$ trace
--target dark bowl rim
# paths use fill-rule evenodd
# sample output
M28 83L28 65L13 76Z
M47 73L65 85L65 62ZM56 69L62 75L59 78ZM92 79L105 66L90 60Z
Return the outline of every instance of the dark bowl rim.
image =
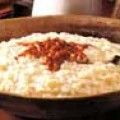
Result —
M112 96L116 96L120 95L120 90L119 90L117 91L116 91L104 93L94 95L81 97L71 97L73 96L69 97L58 97L60 98L56 97L27 97L20 95L5 93L0 93L0 98L9 98L14 99L15 98L16 99L28 101L49 101L53 102L58 101L75 101L84 100L93 99L97 99L98 97L98 99L103 97L104 98L108 98Z

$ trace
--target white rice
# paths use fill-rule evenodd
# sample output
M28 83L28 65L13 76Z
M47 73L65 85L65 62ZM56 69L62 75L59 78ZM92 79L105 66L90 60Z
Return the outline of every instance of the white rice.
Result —
M39 33L35 33L29 36L24 37L15 39L12 39L8 42L4 42L6 41L0 43L0 91L1 93L5 93L19 95L25 97L33 97L48 98L75 97L81 97L88 96L105 93L120 90L120 65L115 65L111 63L107 63L107 61L110 61L115 55L119 55L120 57L120 45L109 42L107 39L103 38L86 37L80 36L75 34L75 35L67 33L60 33L60 34L52 32L50 33L43 34ZM69 62L65 61L61 66L60 70L53 72L47 69L47 66L42 64L39 59L26 57L20 57L17 62L14 58L20 53L26 49L26 47L18 45L17 43L20 42L25 42L44 41L49 38L55 38L57 37L66 41L67 42L74 42L80 44L90 44L97 47L97 49L92 49L94 48L90 47L83 52L88 56L88 57L92 63L93 64L79 64L75 62Z

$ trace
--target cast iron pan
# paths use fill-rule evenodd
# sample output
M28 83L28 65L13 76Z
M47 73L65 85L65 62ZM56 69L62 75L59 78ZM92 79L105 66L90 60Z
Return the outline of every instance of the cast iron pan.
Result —
M120 91L116 91L116 92L104 94L99 95L95 96L80 98L69 98L53 99L45 98L47 99L37 98L28 98L12 95L4 94L0 94L0 107L18 116L29 117L29 118L48 119L59 119L78 118L82 116L85 116L97 114L115 108L120 105ZM86 16L46 16L48 17L28 18L24 18L9 20L4 20L0 21L0 40L8 40L11 38L15 37L15 38L31 34L31 33L40 32L44 33L49 32L64 32L75 33L86 36L104 37L109 39L113 42L115 42L120 43L120 21L118 20L105 18Z

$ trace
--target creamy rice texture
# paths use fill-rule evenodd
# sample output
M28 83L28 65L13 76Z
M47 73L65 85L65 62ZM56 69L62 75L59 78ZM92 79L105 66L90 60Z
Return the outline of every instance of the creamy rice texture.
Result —
M35 33L31 35L25 37L14 39L12 39L8 42L4 42L6 41L0 43L0 92L5 93L14 94L26 97L36 97L49 98L58 97L56 98L65 97L81 97L94 95L104 93L120 90L120 65L116 65L110 62L114 57L116 55L120 56L120 45L109 42L107 39L103 38L85 37L74 34L64 33L56 33L52 32L44 34L40 33ZM61 65L60 70L52 72L53 71L48 70L46 65L42 64L43 58L36 58L27 56L23 56L16 60L15 57L27 48L18 44L20 42L31 43L37 41L44 41L49 38L59 38L67 42L72 42L80 44L90 44L96 47L89 47L83 51L90 60L90 64L80 64L73 62L66 61Z

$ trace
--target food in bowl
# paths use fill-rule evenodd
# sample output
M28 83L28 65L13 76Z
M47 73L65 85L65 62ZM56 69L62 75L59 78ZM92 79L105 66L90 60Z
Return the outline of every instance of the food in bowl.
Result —
M49 33L35 33L31 35L24 37L20 38L12 39L7 42L4 41L0 43L0 93L14 94L25 97L51 98L76 97L80 97L91 96L120 90L120 44L115 44L104 38L88 37L81 36L76 34L64 33L59 33L51 32Z

